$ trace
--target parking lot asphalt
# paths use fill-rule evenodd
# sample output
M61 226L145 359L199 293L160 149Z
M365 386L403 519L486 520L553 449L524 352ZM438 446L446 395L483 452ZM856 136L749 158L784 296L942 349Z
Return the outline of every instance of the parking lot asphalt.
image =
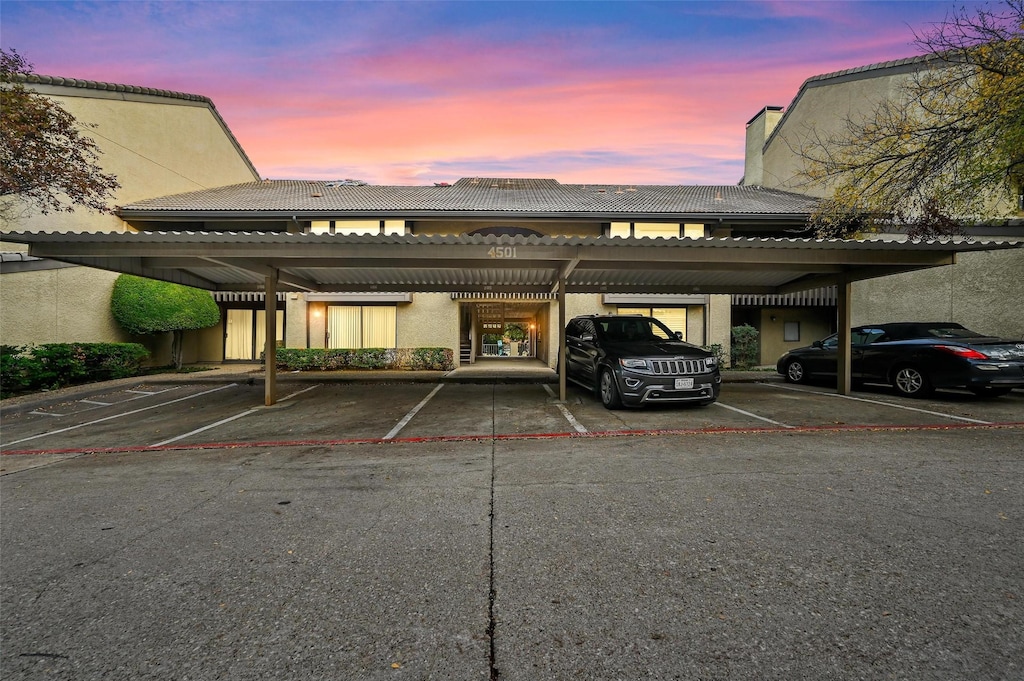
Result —
M123 382L3 406L0 469L0 678L263 679L1011 679L1024 677L1024 447L1024 393L986 400L955 393L908 401L881 389L841 397L822 387L791 386L774 381L729 382L715 406L608 411L584 391L572 389L563 405L547 383L281 382L281 403L263 408L259 383L179 381Z

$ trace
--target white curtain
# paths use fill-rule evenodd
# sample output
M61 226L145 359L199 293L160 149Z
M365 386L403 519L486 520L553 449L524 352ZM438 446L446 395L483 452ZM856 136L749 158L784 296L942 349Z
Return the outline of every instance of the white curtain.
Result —
M255 358L260 357L265 350L266 334L266 309L260 309L255 312L256 316L255 321L256 325L255 332ZM276 310L276 341L283 341L284 335L284 310Z
M361 347L361 308L357 306L328 306L328 313L327 328L328 332L327 347L352 349Z
M618 307L617 309L619 314L637 314L647 316L651 316L657 319L667 326L674 332L681 332L683 341L687 339L687 311L685 307L672 308Z
M225 353L225 360L253 360L253 310L246 310L228 309L227 314L227 323Z
M396 344L396 307L389 306L362 307L362 340L364 348L394 348Z
M685 307L677 308L653 308L652 315L668 327L674 332L680 332L682 340L687 340L687 311Z
M329 306L328 311L328 347L352 349L365 348L394 348L396 344L396 306Z

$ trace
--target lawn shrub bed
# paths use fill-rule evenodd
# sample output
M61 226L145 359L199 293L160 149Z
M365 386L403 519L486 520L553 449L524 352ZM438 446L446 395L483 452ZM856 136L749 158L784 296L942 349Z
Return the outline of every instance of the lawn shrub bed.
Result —
M25 346L0 345L0 396L5 397L21 393L139 375L142 370L142 363L149 357L149 353L144 346L136 343L56 343Z
M276 352L276 365L279 370L298 371L363 370L431 370L446 371L454 368L454 354L450 348L402 348L394 349L374 348L352 349L319 349L279 348Z

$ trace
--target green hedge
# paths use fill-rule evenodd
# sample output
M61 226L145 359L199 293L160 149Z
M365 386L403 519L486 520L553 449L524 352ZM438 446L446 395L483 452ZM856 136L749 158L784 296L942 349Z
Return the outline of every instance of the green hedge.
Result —
M731 363L731 367L735 369L751 369L759 364L759 333L757 329L747 324L732 327Z
M450 348L409 348L391 349L375 348L353 349L314 349L280 348L276 352L277 368L282 370L299 371L319 371L360 369L371 370L391 369L396 370L429 370L446 371L454 369L454 353Z
M0 346L0 396L5 397L15 394L45 389L53 389L65 386L135 376L141 373L142 364L150 355L143 345L133 343L55 343L35 346Z

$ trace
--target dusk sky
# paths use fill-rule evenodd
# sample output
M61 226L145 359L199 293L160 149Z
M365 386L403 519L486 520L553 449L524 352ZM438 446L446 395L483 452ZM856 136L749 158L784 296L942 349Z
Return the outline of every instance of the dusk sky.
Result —
M420 185L472 177L545 177L566 183L651 184L735 184L743 176L744 124L766 105L788 106L803 81L815 75L919 54L912 39L964 2L840 2L781 0L761 2L298 2L207 1L203 2L68 2L3 0L0 10L0 45L18 50L42 74L173 90L209 96L264 178L359 179L375 184Z

